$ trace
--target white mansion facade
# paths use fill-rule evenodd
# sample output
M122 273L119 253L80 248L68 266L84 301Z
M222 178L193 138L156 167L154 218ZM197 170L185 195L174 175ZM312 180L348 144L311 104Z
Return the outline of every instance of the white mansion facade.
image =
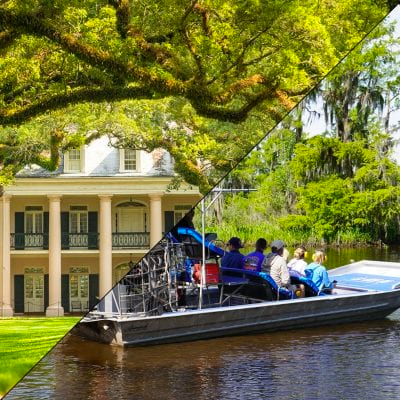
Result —
M12 185L4 188L0 201L0 264L0 316L28 313L44 313L50 317L72 312L84 312L96 304L128 270L130 265L146 254L201 197L197 189L184 184L177 190L168 190L173 177L172 160L167 152L160 150L149 153L142 151L117 149L109 145L107 138L101 138L88 145L64 154L63 162L58 171L52 173L37 167L28 167L19 173Z

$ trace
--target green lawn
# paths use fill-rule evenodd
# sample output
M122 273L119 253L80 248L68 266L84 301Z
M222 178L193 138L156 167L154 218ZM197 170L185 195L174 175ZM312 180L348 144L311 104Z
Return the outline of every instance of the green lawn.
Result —
M36 318L26 317L16 317L14 318L0 318L0 397L16 384L72 327L80 320L80 317Z

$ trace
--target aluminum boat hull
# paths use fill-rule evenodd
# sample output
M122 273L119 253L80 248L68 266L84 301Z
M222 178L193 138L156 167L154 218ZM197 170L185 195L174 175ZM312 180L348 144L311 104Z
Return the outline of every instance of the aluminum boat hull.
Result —
M79 333L93 340L124 346L159 344L213 338L232 335L238 335L332 324L369 320L383 318L400 307L400 289L391 292L377 293L362 293L353 295L320 297L276 302L266 302L262 303L182 312L168 313L158 316L142 318L126 317L94 320L80 323L77 328Z
M205 339L234 335L240 335L315 326L330 325L384 318L400 307L400 284L386 290L378 290L352 287L330 295L279 301L266 301L258 303L181 311L165 313L159 316L136 317L131 315L116 315L107 317L91 316L84 318L80 324L75 328L75 332L88 338L105 343L123 346L129 346L148 345ZM380 263L383 273L381 282L385 282L385 273L400 282L400 263ZM351 266L345 266L329 272L331 276L337 278L340 284L340 277L358 269L347 269ZM362 269L365 273L365 263L357 265ZM367 273L371 272L367 267ZM385 272L384 268L390 268Z

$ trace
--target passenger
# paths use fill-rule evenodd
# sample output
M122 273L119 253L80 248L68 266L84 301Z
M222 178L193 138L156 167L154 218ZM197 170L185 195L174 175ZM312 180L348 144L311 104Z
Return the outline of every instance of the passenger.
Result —
M306 252L304 246L299 246L294 252L294 258L289 261L288 265L289 273L292 279L291 278L292 283L296 283L297 288L296 293L297 297L306 297L306 292L305 285L301 283L295 282L295 278L305 277L305 268L307 267L307 263L304 259Z
M327 259L326 255L322 250L318 250L312 255L313 262L308 265L305 270L306 277L312 280L320 290L324 290L329 292L335 287L336 281L330 281L327 270L323 264Z
M271 243L271 253L267 254L264 259L262 265L262 271L266 272L271 275L271 276L279 287L284 287L290 290L294 290L290 282L290 277L286 262L282 255L284 250L284 242L281 240L276 240Z
M231 237L227 244L229 251L225 253L221 260L221 268L235 268L244 269L245 256L238 250L243 247L241 240L237 237Z
M255 247L255 251L250 253L246 256L245 264L245 268L247 269L251 269L260 272L261 270L261 266L264 259L265 255L263 254L267 246L267 241L263 238L259 238L256 242Z
M288 264L289 274L294 277L305 277L305 269L308 263L304 260L306 252L304 246L298 246L294 252L294 258L291 259Z

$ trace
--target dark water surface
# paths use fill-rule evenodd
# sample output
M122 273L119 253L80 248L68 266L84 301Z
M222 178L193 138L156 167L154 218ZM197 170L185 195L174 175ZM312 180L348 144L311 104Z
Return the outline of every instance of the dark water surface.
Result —
M251 400L268 399L359 399L400 399L400 310L388 318L378 321L246 336L242 336L168 345L125 349L94 343L69 335L6 396L6 400L19 399L105 399L131 399L140 400L163 399L205 399L247 399ZM353 252L328 253L328 264L332 265L334 260L342 260L335 265L348 263L350 259L361 259L398 260L398 249L383 250L367 249L371 254L352 249Z
M326 265L328 269L337 267L348 264L354 261L367 260L389 261L400 262L400 246L391 246L389 247L370 247L348 248L328 248L325 250L328 258ZM313 249L309 249L308 262L311 262L311 258Z

